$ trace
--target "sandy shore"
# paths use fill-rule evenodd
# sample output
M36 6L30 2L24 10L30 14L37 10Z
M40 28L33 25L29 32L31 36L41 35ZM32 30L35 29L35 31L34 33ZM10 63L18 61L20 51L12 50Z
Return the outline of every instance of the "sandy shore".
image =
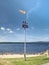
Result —
M23 58L25 56L22 54L2 54L4 55L0 55L0 58ZM27 54L26 57L32 57L41 56L39 54L37 55L38 54L33 55L35 54Z
M0 53L0 58L24 58L24 54L17 54L7 53L3 54L5 53L1 54ZM49 56L48 53L48 51L43 52L34 54L26 54L26 57L32 57L43 56L44 55Z

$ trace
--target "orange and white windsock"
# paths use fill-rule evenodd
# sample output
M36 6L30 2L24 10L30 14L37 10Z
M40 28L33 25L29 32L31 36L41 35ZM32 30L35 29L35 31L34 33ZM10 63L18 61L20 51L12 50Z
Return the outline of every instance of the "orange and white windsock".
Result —
M25 14L26 14L26 11L22 10L19 10L20 13Z

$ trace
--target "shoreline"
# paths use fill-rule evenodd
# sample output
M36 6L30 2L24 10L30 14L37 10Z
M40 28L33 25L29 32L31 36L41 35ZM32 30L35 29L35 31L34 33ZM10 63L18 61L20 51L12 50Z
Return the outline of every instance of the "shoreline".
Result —
M24 54L20 54L12 53L3 53L1 54L0 52L0 58L24 58ZM39 53L31 54L26 54L26 57L33 57L42 56L46 56L44 55L49 56L49 50L47 50L47 51Z
M24 58L24 54L0 54L0 58ZM33 57L42 56L40 54L26 54L26 57Z

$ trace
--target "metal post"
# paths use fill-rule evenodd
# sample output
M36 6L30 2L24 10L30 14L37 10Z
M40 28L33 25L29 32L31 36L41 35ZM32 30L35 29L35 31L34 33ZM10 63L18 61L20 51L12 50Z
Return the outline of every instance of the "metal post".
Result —
M23 38L25 38L24 43L24 59L26 62L26 29L24 29L24 33L25 37Z
M24 59L26 62L26 28L28 28L28 23L25 22L27 21L23 21L22 28L24 28L24 39L25 37L24 42Z
M26 23L27 19L27 14L26 16L26 21L23 21L22 28L24 28L24 32L25 36L24 39L25 37L24 44L24 58L26 62L26 28L28 28L28 24ZM26 13L27 12L23 10L19 10L19 12L25 15Z

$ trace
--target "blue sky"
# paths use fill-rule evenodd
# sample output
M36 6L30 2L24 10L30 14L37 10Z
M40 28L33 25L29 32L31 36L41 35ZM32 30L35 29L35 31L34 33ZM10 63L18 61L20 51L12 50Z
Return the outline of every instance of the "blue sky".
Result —
M0 42L23 42L24 40L24 30L22 28L22 21L23 21L27 20L29 27L27 30L27 34L26 32L27 36L26 35L27 39L26 41L29 42L44 41L49 41L49 0L0 0ZM19 10L23 10L27 13L25 15L20 12L19 11Z

